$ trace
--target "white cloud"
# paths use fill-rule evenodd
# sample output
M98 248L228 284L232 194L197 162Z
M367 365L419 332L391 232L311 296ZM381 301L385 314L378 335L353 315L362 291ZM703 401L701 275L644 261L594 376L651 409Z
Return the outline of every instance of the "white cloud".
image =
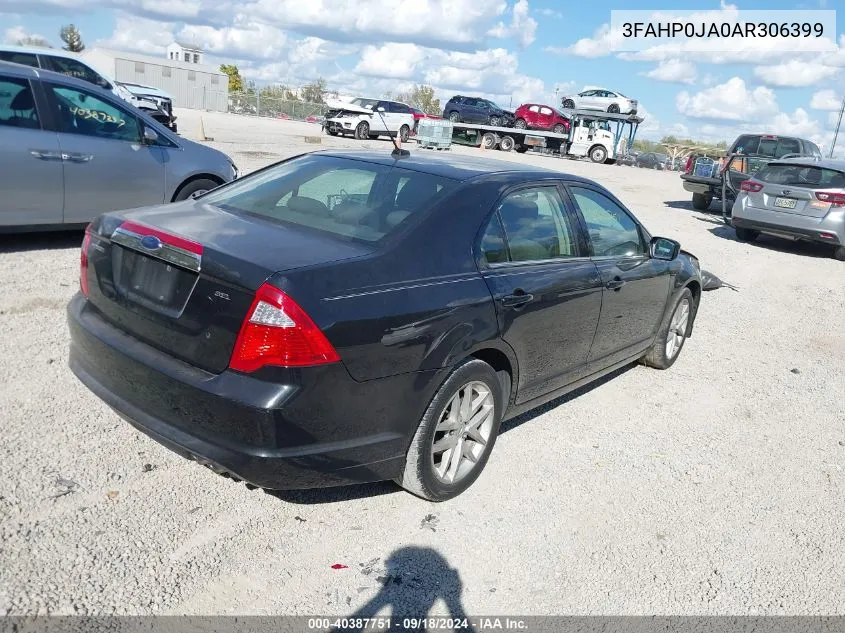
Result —
M836 111L838 112L841 106L841 96L837 92L832 89L826 89L815 92L812 96L810 107L817 110Z
M564 17L564 15L561 11L548 8L544 8L539 10L538 9L538 14L544 17L559 19Z
M595 58L602 57L612 54L612 44L621 42L623 38L621 31L617 29L612 32L609 24L603 24L594 34L592 38L582 38L578 40L573 44L567 47L546 47L544 51L556 54L569 55L586 58Z
M427 58L425 49L415 44L399 43L389 43L382 46L365 46L360 59L354 70L357 74L385 78L407 79L413 76L419 63Z
M822 65L816 62L793 59L784 63L768 66L759 66L754 69L754 75L768 85L778 87L809 87L839 74L840 70L834 67Z
M164 56L167 46L174 41L174 24L157 21L124 14L116 16L116 25L113 33L109 38L95 42L96 45L113 49L131 51L146 54Z
M3 43L8 44L15 45L18 41L30 38L38 38L43 40L49 42L49 39L37 33L30 33L22 26L19 25L8 28L4 31Z
M691 84L696 83L697 77L697 70L695 64L689 61L677 59L662 61L653 69L643 74L643 76L661 81L674 83Z
M279 57L286 48L287 42L286 33L276 28L259 23L248 23L241 26L218 28L208 26L188 25L181 29L177 35L178 39L197 43L209 54L228 57L260 59L274 59Z
M529 16L529 7L528 0L517 0L512 9L512 19L510 25L506 26L501 20L498 24L488 31L488 35L499 38L513 37L518 40L522 47L527 47L535 41L536 37L536 31L538 24L536 20Z
M773 116L779 111L774 91L766 87L748 88L741 77L733 77L725 83L708 88L694 94L682 90L676 97L676 106L680 113L691 118L733 121L752 121Z

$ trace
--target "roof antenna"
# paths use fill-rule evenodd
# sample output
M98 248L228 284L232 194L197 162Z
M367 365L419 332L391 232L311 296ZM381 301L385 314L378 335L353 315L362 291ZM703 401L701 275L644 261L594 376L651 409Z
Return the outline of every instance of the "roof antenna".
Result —
M384 119L382 113L385 109L383 107L376 110L378 113L391 140L393 144L395 149L391 153L392 156L399 158L399 157L410 156L410 151L401 149L392 133L390 132L389 127Z

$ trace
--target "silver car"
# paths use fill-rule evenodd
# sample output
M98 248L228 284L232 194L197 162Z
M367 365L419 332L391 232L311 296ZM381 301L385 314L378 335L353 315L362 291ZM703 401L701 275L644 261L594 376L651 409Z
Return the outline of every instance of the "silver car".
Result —
M84 81L61 74L11 63L0 62L0 192L0 232L82 226L104 212L183 200L235 179L239 174L231 159L222 152L181 138L141 111L109 92Z
M811 158L793 158L769 162L752 177L742 183L740 193L733 207L731 222L740 241L753 241L762 233L793 239L799 239L832 245L835 259L845 261L845 161L823 160Z
M638 109L638 102L617 92L598 88L583 91L575 95L562 97L562 107L566 109L581 109L598 110L610 113L636 114Z

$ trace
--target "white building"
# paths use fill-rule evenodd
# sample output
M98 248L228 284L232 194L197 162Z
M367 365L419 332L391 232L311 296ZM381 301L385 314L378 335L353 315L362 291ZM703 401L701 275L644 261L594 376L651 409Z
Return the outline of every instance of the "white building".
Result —
M228 111L228 76L215 67L197 63L100 48L86 49L81 54L96 68L100 68L119 82L139 84L154 87L168 92L173 98L174 107L220 111Z
M199 46L176 41L167 47L167 59L173 61L179 61L196 64L203 64L203 51Z

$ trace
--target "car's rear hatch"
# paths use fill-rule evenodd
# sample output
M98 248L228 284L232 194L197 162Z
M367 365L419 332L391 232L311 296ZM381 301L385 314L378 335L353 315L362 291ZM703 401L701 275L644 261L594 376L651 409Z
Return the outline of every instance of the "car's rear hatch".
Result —
M87 275L89 302L108 322L169 355L209 372L219 373L228 366L238 333L259 287L273 273L366 255L372 248L303 229L228 212L195 200L124 213L103 215L91 228Z
M770 163L753 178L763 186L756 191L746 191L750 206L779 212L816 218L822 218L831 210L831 201L845 197L845 173L835 170L812 165L785 163Z

